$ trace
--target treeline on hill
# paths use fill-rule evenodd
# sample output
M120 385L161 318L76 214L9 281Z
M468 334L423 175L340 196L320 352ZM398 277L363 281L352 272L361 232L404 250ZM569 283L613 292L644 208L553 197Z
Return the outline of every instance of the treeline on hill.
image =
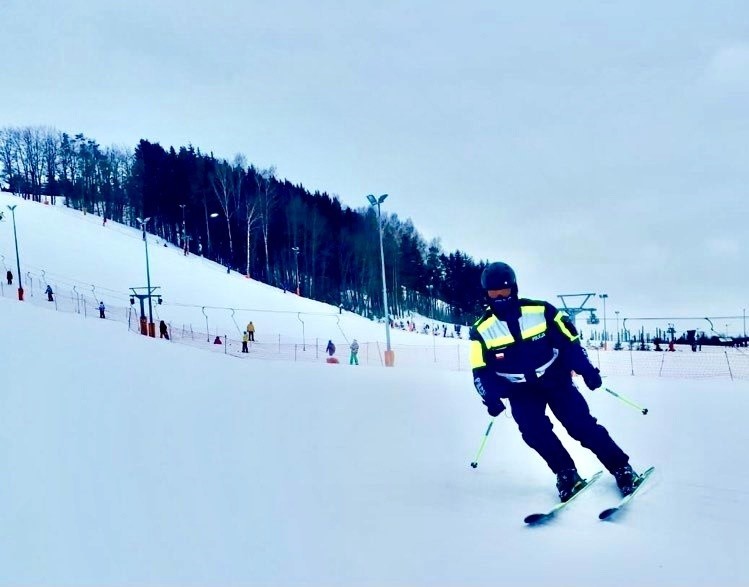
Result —
M355 210L342 206L338 199L277 178L274 169L258 169L239 155L231 161L204 154L192 146L165 149L157 143L141 140L134 151L116 147L103 147L81 134L73 136L47 127L9 127L0 129L0 169L6 190L35 201L63 197L66 206L132 226L138 226L137 218L150 217L148 231L194 254L200 254L265 283L295 291L298 283L302 295L372 317L383 315L380 253L376 211L370 207ZM410 221L383 211L383 241L390 315L406 317L410 311L453 323L468 323L480 309L484 298L478 280L484 264L477 264L462 251L444 254L437 239L427 244Z

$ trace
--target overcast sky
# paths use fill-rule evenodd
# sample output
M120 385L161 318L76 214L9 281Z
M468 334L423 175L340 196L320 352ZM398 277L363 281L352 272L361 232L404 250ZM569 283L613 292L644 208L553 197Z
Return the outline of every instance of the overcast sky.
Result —
M1 0L0 126L41 124L131 148L142 138L177 146L189 144L228 158L241 151L257 166L276 166L279 177L339 196L344 205L363 207L367 193L390 193L385 209L412 220L425 238L440 237L447 252L460 248L477 259L506 260L517 268L522 295L553 298L559 293L608 292L610 310L655 316L740 314L749 305L746 242L749 126L749 4L743 2L529 2L515 5L481 0L460 4L435 1L359 3L277 0L273 2L132 0L126 2Z

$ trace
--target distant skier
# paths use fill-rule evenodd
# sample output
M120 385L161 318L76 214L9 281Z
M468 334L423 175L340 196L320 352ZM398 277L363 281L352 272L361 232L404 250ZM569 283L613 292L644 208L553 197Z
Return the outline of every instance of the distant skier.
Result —
M48 284L45 290L46 295L47 293L47 298L49 302L53 302L54 301L53 296L53 291L50 285Z
M687 330L687 341L690 345L692 352L696 352L697 350L696 335L696 330Z
M543 458L557 478L556 484L561 502L567 501L584 486L572 458L553 431L551 422L545 413L547 405L571 437L593 452L614 477L622 495L629 495L642 480L630 466L628 457L590 413L587 403L572 381L571 370L581 375L587 387L593 391L602 385L601 373L590 362L574 326L565 315L547 302L519 298L515 273L508 264L496 262L488 265L481 274L481 285L486 294L488 303L484 313L474 324L470 334L470 359L475 386L491 416L496 417L505 409L502 399L509 399L513 418L519 427L523 440Z
M13 277L13 273L10 271L12 270L7 270L6 274L7 282L8 285L12 285Z
M335 354L336 348L332 340L329 340L325 349L329 356L331 356L331 357Z
M103 301L101 301L98 307L99 313L101 319L105 319L105 309L106 309Z
M164 338L169 341L168 326L164 320L160 320L159 328L160 334L160 338Z
M241 352L244 353L249 353L248 349L249 335L247 331L243 331L242 344L242 348Z
M247 326L248 340L254 342L255 340L254 336L255 334L255 327L252 321L250 321Z
M359 345L356 339L353 340L350 346L350 365L359 365L358 358Z

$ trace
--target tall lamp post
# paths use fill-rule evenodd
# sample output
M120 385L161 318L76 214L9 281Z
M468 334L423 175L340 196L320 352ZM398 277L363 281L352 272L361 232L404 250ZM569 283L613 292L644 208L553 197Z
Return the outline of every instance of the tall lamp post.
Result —
M207 244L207 250L209 258L212 253L211 241L209 223L208 218L206 221ZM209 213L209 219L215 219L220 215L216 212Z
M137 217L136 220L140 223L143 234L143 238L145 245L146 266L147 274L148 301L149 313L149 317L148 332L150 337L155 337L155 325L153 321L152 304L152 300L151 295L152 291L150 277L150 270L146 228L147 224L150 220L150 216L143 219Z
M299 265L299 256L300 250L298 246L294 246L291 250L294 252L296 261L296 293L299 297L300 293L300 288Z
M15 210L18 205L8 205L7 208L11 211L13 223L14 236L17 265L18 293L18 297L19 301L23 301L24 293L22 285L22 278L21 274L19 253L15 217Z
M603 348L607 350L607 341L608 337L606 325L606 301L609 295L604 293L605 294L599 294L599 298L603 299L603 341L604 339Z
M370 205L377 208L377 217L379 236L381 263L383 294L384 311L386 338L385 366L394 366L394 353L391 348L388 304L386 284L386 278L383 243L382 233L381 210L381 205L389 195L385 194L376 197L370 193L367 197Z
M617 332L617 341L615 345L614 350L621 350L621 341L619 325L619 315L620 311L616 310L618 311L615 311L616 316Z

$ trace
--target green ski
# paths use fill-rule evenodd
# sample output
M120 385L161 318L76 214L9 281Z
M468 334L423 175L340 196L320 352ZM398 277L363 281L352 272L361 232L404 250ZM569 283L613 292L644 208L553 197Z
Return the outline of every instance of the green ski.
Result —
M655 471L655 467L651 467L639 475L640 480L637 484L634 491L630 494L622 498L619 503L615 506L602 511L599 515L599 520L605 520L609 519L627 505L633 499L640 489L645 483L649 476Z
M546 513L536 513L526 516L524 520L527 525L537 525L548 521L569 505L581 494L588 490L602 475L604 471L598 471L586 481L584 486L573 495L568 501L558 503Z

